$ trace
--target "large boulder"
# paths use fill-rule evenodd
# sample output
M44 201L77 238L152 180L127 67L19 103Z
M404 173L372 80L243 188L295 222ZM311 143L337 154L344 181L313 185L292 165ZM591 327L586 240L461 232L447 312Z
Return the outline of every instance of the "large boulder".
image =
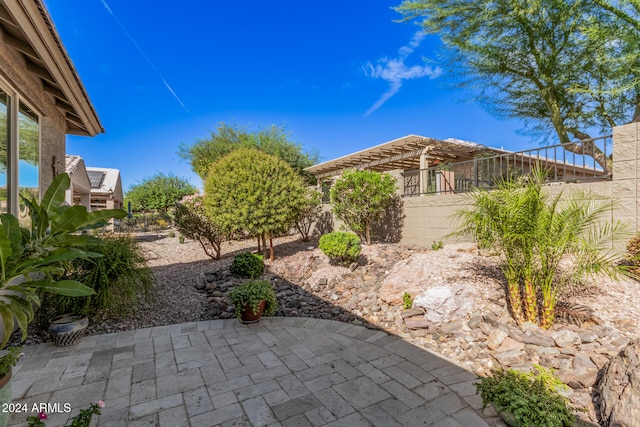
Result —
M636 339L629 344L603 368L602 376L596 387L598 409L601 422L604 426L629 427L638 426L640 422L640 339Z
M423 253L415 253L408 258L395 264L392 270L384 280L379 290L379 297L388 304L402 304L402 297L405 291L413 297L423 289L429 281L430 276L428 255Z
M425 318L432 323L440 324L448 322L456 318L463 318L472 311L476 297L468 287L461 285L455 286L435 286L428 289L419 295L414 299L413 306L425 308Z

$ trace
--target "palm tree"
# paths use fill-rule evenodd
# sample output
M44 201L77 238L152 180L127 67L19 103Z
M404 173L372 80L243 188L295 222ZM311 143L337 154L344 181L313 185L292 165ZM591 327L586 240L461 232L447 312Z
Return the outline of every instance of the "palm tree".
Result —
M501 268L507 280L507 297L513 317L519 323L526 321L539 324L547 329L554 322L558 288L568 279L579 280L587 274L604 273L617 280L623 270L618 264L619 256L612 251L613 242L626 234L626 227L620 222L615 223L602 221L603 215L612 208L613 201L597 199L579 192L573 192L567 201L563 201L562 192L552 198L543 188L546 176L544 168L536 167L529 176L499 181L497 189L492 191L480 190L470 193L471 206L456 213L462 224L457 233L475 238L480 247L492 247L500 253L504 260ZM559 265L564 258L570 258L572 267L562 278L558 273Z

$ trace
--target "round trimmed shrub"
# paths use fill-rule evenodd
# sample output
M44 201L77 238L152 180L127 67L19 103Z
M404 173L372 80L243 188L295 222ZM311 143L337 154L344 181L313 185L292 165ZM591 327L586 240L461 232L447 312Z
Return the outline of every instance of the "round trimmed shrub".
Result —
M230 268L231 274L235 277L254 279L260 276L264 271L264 263L263 256L250 253L252 252L245 252L235 256Z
M321 236L319 243L319 247L323 253L333 261L344 265L348 265L357 261L361 250L361 240L355 234L347 232L333 232Z

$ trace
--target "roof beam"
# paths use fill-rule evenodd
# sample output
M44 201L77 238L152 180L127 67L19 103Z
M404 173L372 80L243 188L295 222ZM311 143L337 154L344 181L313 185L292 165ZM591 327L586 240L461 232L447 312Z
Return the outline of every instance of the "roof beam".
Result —
M40 59L34 49L27 43L5 32L3 39L8 45L14 48L28 57L33 60L40 61Z
M57 98L66 102L66 98L64 94L59 88L52 86L49 84L45 82L43 85L43 90L51 94Z
M55 78L50 74L48 70L37 65L30 61L27 61L27 70L35 74L41 78L49 83L56 84Z
M16 28L20 28L18 26L13 19L6 9L0 5L0 20L4 23L8 24Z

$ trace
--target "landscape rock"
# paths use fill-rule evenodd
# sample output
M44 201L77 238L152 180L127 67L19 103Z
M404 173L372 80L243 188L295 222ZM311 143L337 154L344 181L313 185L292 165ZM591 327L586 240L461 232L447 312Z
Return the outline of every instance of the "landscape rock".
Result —
M610 426L630 427L637 426L640 419L640 340L636 339L629 344L615 357L605 367L596 388L598 407L598 414L603 425Z
M413 296L418 294L424 285L429 280L428 255L423 253L414 253L410 257L395 264L392 269L383 281L380 290L379 297L384 301L390 304L402 304L402 296L406 291Z
M458 318L462 318L471 312L475 301L475 297L467 287L461 286L436 286L428 289L414 299L414 305L425 309L425 314L426 318L434 323L445 323L449 321L454 317Z
M501 345L508 336L508 333L500 329L495 329L488 335L486 343L489 348L493 350L501 346Z
M526 354L524 351L516 350L511 350L507 351L494 354L495 359L503 366L507 366L507 367L519 364L525 360Z
M582 343L581 339L578 334L572 331L564 329L566 330L561 330L552 332L551 336L555 342L558 347L568 347L572 345L577 346Z
M410 329L428 329L434 325L426 319L423 315L419 315L421 316L417 316L409 317L404 319L406 327Z
M531 344L540 346L545 347L551 347L555 346L555 341L553 338L543 334L534 332L532 333L528 333L522 334L521 341L526 344Z

